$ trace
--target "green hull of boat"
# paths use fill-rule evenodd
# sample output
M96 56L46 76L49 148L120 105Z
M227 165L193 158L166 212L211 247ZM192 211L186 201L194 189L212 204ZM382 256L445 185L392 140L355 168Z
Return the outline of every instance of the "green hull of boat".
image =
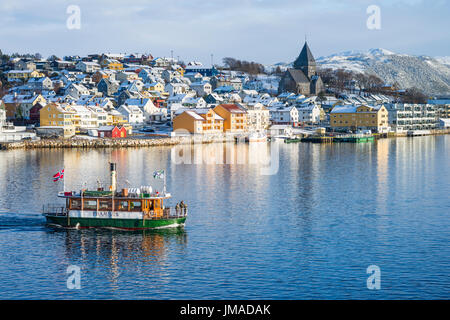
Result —
M137 219L110 219L88 218L69 218L61 216L46 216L47 222L48 224L71 228L113 228L129 230L137 230L150 229L181 226L185 224L186 217L170 219L147 220Z

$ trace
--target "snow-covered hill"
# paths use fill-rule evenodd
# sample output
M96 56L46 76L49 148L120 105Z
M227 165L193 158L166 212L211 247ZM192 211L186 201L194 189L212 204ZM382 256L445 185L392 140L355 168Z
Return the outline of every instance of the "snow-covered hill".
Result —
M344 69L356 72L366 72L375 74L386 82L391 84L397 82L401 88L406 88L416 87L428 94L446 94L450 93L450 57L444 57L434 58L426 56L415 56L403 54L399 54L383 49L371 49L365 52L350 51L332 55L325 57L318 57L317 62L321 68Z
M383 49L378 48L369 50L364 52L358 51L348 51L323 57L316 58L316 62L320 68L343 69L350 70L356 72L365 72L375 74L387 83L392 84L396 82L404 89L415 87L419 88L426 94L433 95L450 94L450 56L444 57L412 56L414 55L399 54ZM292 64L285 64L279 63L271 67L281 66L281 68L292 67Z

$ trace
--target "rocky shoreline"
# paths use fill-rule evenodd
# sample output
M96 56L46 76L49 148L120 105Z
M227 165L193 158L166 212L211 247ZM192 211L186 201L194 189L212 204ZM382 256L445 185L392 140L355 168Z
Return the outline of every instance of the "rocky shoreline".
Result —
M160 137L154 136L151 138L128 138L114 139L108 138L86 139L75 138L67 139L59 138L35 140L27 140L15 142L0 143L0 150L31 149L47 149L70 148L134 148L143 147L166 146L173 146L181 144L192 144L221 143L234 141L235 136L219 135L212 136L192 137ZM406 137L407 133L397 134L382 134L375 137L376 139L387 138ZM433 130L427 134L416 134L419 135L435 135L450 134L450 129Z
M16 142L0 143L0 150L31 149L42 149L47 148L51 149L62 148L123 148L142 147L165 146L172 146L180 144L190 144L195 142L194 139L189 137L174 137L170 138L164 138L142 139L136 138L112 139L108 138L90 139L51 139L33 140ZM197 143L202 143L225 142L227 139L214 137L214 138L204 139L195 141Z

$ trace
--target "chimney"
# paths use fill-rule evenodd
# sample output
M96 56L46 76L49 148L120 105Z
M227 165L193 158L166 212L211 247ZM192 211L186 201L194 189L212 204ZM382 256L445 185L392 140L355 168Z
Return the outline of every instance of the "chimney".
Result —
M113 194L116 192L117 183L116 170L116 163L110 163L111 181L111 190Z

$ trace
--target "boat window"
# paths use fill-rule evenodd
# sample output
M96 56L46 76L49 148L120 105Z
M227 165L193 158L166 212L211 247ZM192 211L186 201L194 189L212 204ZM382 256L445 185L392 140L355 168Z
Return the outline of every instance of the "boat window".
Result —
M86 210L96 210L97 208L97 200L84 200L84 204L83 208Z
M130 210L139 211L143 210L142 209L142 205L141 201L131 201L130 204Z
M128 201L118 201L118 210L124 211L128 211L129 210L128 207Z
M109 200L99 200L99 210L111 210L111 201Z
M70 208L76 210L80 210L81 208L81 200L77 199L71 199L71 203Z

